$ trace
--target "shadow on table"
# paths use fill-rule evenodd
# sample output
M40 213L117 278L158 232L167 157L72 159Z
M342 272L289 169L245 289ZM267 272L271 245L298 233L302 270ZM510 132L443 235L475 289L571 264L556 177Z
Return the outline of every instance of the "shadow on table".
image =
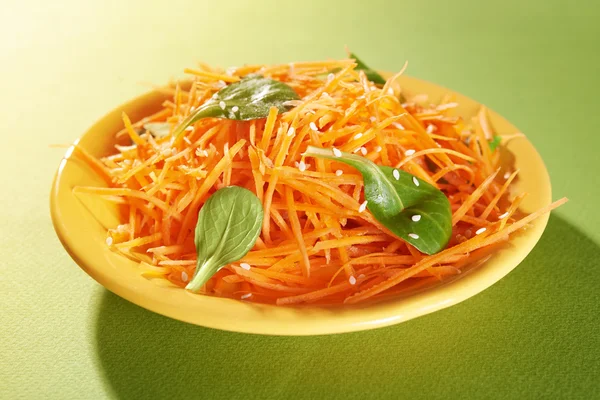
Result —
M201 398L207 399L308 398L397 398L402 392L411 398L472 397L486 393L492 397L520 398L552 396L559 393L567 398L586 397L600 388L594 377L600 355L597 328L600 247L563 219L553 215L544 236L529 257L511 274L483 293L454 307L392 327L341 335L310 337L272 337L224 332L186 324L144 310L106 291L101 302L96 332L97 353L102 371L115 397L124 399Z

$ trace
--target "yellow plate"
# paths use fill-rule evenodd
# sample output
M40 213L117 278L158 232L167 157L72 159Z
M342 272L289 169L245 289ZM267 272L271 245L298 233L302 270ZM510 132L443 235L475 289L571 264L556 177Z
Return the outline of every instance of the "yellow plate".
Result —
M233 331L277 335L308 335L338 333L370 329L395 324L454 305L482 291L499 280L519 264L532 249L542 234L548 219L547 215L538 218L528 230L511 240L510 245L498 252L484 264L458 276L453 280L384 302L337 308L312 307L290 308L248 303L235 300L191 294L185 290L158 284L141 276L136 263L109 250L105 243L106 228L118 225L117 209L106 202L89 195L74 195L71 190L77 186L103 186L103 181L73 155L73 148L69 148L59 167L51 192L51 212L55 229L66 250L82 269L110 291L144 308L172 318L203 326ZM523 137L511 140L507 148L514 156L515 167L521 170L515 190L529 193L521 208L524 212L531 212L551 203L551 188L548 174L541 158L530 142ZM89 129L77 143L96 156L108 155L113 150L114 134L122 128L121 112L126 111L134 121L158 109L166 96L157 92L152 92L133 100L108 114ZM407 94L426 93L433 102L452 92L434 84L408 77L400 77L400 83ZM459 94L453 93L460 105L456 112L464 118L475 114L479 107L479 103ZM492 127L501 134L510 134L519 131L497 113L489 112Z

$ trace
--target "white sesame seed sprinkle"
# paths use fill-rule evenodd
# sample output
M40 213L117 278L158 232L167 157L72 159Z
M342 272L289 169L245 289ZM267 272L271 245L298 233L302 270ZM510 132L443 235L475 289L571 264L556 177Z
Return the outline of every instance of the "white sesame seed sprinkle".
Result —
M333 80L335 77L336 76L332 73L329 73L327 77L327 81L329 81L329 82Z
M189 126L185 128L185 131L193 131L194 129L194 127L193 126Z
M365 147L361 147L360 150L361 154L364 156L366 156L368 152L366 148Z
M397 180L401 179L400 178L400 172L396 169L394 169L392 175L393 173L393 177Z
M414 178L412 179L414 184L417 186L419 186L419 182L417 178L416 177L412 177Z
M431 124L427 126L426 131L426 132L430 134L434 132L436 130L436 126L432 124Z
M393 88L389 87L391 88L388 88L388 92L389 94L394 95L394 91Z
M477 235L481 234L487 230L485 227L483 227L479 229L474 233Z
M400 130L405 130L405 127L401 124L396 122L395 121L392 125L399 129Z
M365 211L366 210L368 201L366 199L359 207L358 212L361 213Z
M421 220L421 215L416 214L411 217L411 219L412 221L417 222Z
M509 212L506 212L502 214L498 217L498 219L502 219L506 218L509 214Z
M250 270L251 268L251 266L247 263L240 263L240 267L245 270Z
M108 238L107 236L105 243L106 241L106 245L111 246L113 243L113 238L109 236Z
M306 170L306 165L304 161L300 161L298 165L298 169L302 172Z
M363 135L363 133L359 133L355 135L354 138L355 140L360 139Z
M375 153L376 152L378 153L382 151L382 147L381 146L377 146L375 149Z
M336 176L341 176L343 173L343 171L339 169L335 171Z
M328 92L323 92L322 95L322 97L329 97L330 96Z
M438 106L437 109L438 110L444 110L457 107L458 105L459 104L455 102L452 102L444 104Z
M414 149L410 149L405 151L405 156L408 157L414 154L415 154L416 151Z
M188 282L189 276L188 278L188 274L184 271L182 271L181 274L181 278L183 282Z
M218 94L216 93L215 92L212 96L213 99L217 99L218 98Z
M334 147L332 149L333 153L336 157L340 157L342 156L342 152L338 149Z
M505 181L506 180L511 176L511 173L510 172L506 172L503 177L504 177Z
M419 239L419 235L418 235L414 233L409 233L408 236L413 239Z
M295 133L295 129L294 127L290 127L287 133L287 136L293 136Z
M234 112L234 113L239 111L239 107L238 106L234 106L233 108L232 106L232 112Z
M373 122L377 121L377 118L375 116L371 116L370 119L371 122Z
M318 131L318 129L315 123L313 122L312 121L309 125L310 129L314 131Z
M350 276L349 278L349 282L351 285L355 285L357 281L355 277L354 276Z
M252 297L252 293L245 293L247 294L243 294L241 297L242 300L247 299L251 297Z
M220 101L219 103L219 107L224 110L226 107L226 103L224 101Z

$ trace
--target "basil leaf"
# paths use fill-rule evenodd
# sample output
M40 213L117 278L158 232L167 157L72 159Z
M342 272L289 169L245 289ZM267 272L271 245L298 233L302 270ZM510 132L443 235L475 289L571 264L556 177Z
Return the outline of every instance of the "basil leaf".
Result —
M285 102L299 99L298 95L291 87L284 83L255 74L251 74L238 81L223 88L186 118L174 131L173 136L177 139L187 127L199 120L205 118L223 118L233 120L250 120L266 118L271 107L275 106L282 112L287 110Z
M367 159L350 153L341 153L341 157L336 157L331 150L309 146L303 155L334 160L354 167L362 174L364 182L364 191L368 209L376 219L396 235L411 244L423 253L432 254L439 252L448 244L452 231L452 215L449 201L444 194L433 186L404 171L385 166L379 166Z
M372 69L365 64L352 52L349 57L356 61L357 65L356 70L363 70L368 79L374 83L384 85L386 81L378 72Z
M210 196L200 211L195 233L195 242L197 253L197 267L192 279L186 287L186 289L196 292L221 268L244 257L254 245L260 233L263 219L263 208L260 201L252 191L236 186L221 188Z
M493 139L489 142L489 146L491 151L494 152L499 145L501 144L501 140L502 140L501 136L495 135L494 135Z
M161 138L169 135L171 129L173 125L172 123L164 122L155 122L153 123L147 123L143 125L143 128L149 132L153 137L157 138Z

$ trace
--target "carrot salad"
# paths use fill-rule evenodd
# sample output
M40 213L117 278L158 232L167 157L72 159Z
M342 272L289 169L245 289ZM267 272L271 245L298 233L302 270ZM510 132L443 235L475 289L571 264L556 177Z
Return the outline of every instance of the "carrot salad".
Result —
M394 296L447 279L488 258L492 252L539 216L564 203L566 198L527 216L518 211L525 194L509 195L509 189L519 173L500 164L501 149L490 145L496 138L483 107L473 119L465 120L452 113L458 105L451 97L432 105L424 94L407 99L394 75L382 85L373 84L353 59L321 62L302 62L278 65L250 65L224 70L204 65L185 71L191 75L191 84L162 89L173 95L159 111L134 123L123 113L124 129L116 134L119 140L127 139L131 144L116 145L114 154L98 159L78 147L76 153L106 180L107 187L77 187L75 192L96 194L123 206L123 223L108 231L107 245L138 263L142 275L184 288L194 274L197 264L194 231L201 208L211 194L223 187L240 186L253 192L263 205L264 219L254 247L239 261L224 266L203 285L200 294L282 305L304 304L351 304ZM450 202L452 231L449 243L443 250L429 256L393 234L365 208L364 179L356 169L337 161L303 156L309 145L359 155L379 165L389 166L411 174L442 191ZM287 111L272 107L265 118L246 121L207 117L188 126L180 136L170 134L189 114L213 97L219 90L253 73L287 84L297 93L298 99L287 102ZM153 131L152 123L167 130L161 134Z

